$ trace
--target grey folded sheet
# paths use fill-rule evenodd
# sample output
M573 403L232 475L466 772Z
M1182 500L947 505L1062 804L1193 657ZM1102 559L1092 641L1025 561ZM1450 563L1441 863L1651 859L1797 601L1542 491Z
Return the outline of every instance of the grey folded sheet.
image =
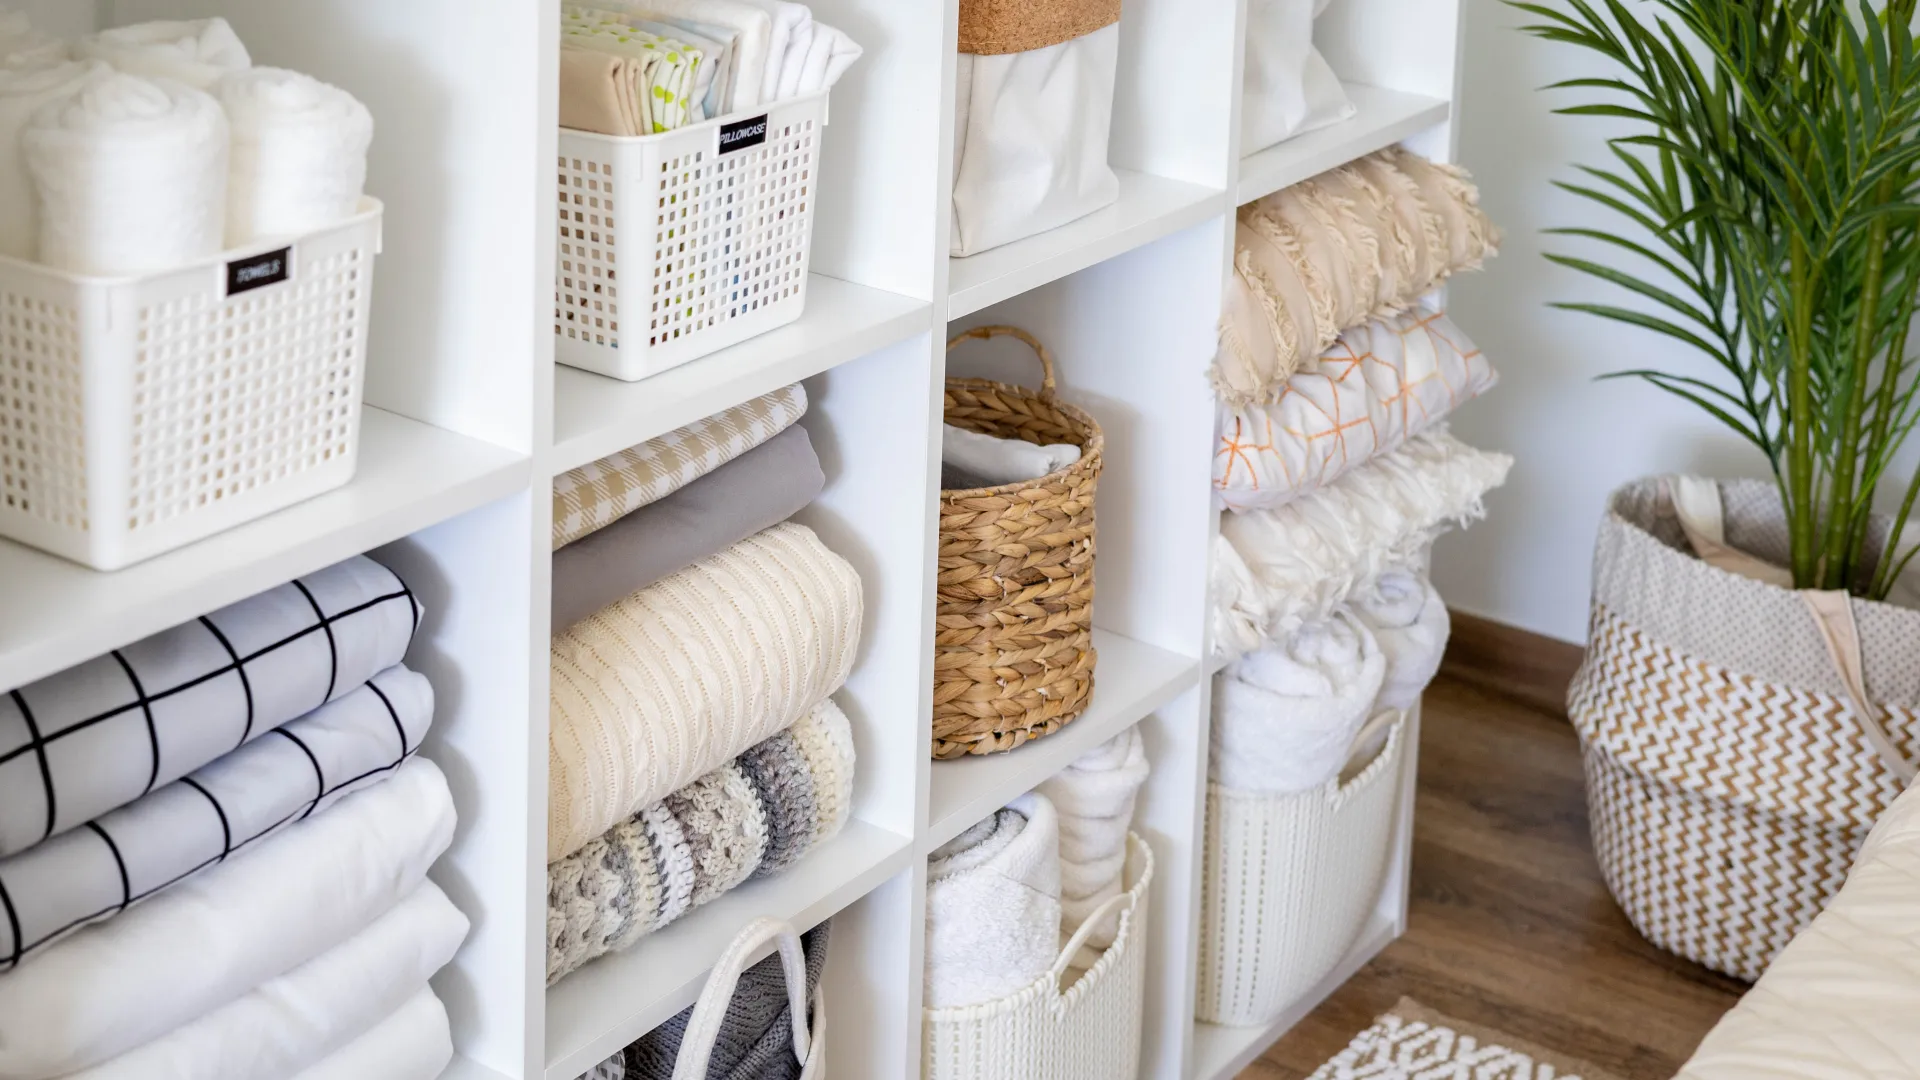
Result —
M794 424L766 442L674 492L554 552L551 630L557 634L629 595L743 539L789 518L816 498L824 486L825 477L804 426Z

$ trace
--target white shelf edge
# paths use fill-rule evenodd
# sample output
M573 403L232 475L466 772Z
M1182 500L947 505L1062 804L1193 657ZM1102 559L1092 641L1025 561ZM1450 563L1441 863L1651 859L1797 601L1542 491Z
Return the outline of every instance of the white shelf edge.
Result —
M1242 205L1382 149L1447 120L1452 110L1446 100L1362 84L1345 84L1349 98L1356 108L1356 115L1338 124L1301 135L1242 157L1235 193L1235 205Z
M1093 747L1119 734L1196 684L1199 668L1196 660L1095 627L1093 644L1098 654L1093 699L1084 713L1059 731L1007 753L931 762L928 825L920 839L918 852L923 856L1060 770Z
M1205 221L1228 210L1224 191L1131 170L1115 169L1120 181L1120 197L1114 204L1049 231L966 257L949 259L948 319L957 319Z
M527 456L367 405L363 410L357 475L346 486L113 573L96 571L10 541L0 540L0 576L6 601L0 604L0 691L19 687L318 569L424 529L529 487L531 467Z
M929 302L813 273L809 278L806 308L797 321L638 382L629 383L562 365L555 366L554 445L544 464L549 477L592 462L738 404L932 329L932 306Z
M1231 1080L1353 977L1400 935L1392 916L1376 909L1357 941L1335 969L1267 1026L1229 1027L1195 1021L1194 1026L1194 1080Z
M849 822L843 831L778 876L740 886L625 951L597 959L546 990L546 1080L572 1080L694 1002L714 959L748 921L763 914L785 919L803 931L852 904L907 867L914 853L911 838L857 819Z

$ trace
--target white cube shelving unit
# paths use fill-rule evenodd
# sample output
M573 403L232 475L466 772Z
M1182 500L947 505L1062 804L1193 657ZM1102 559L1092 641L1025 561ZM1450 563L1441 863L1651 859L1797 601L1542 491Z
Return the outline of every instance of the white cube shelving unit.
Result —
M1245 0L1127 0L1112 146L1122 185L1118 204L1059 229L964 260L947 259L958 0L813 0L816 16L849 32L867 51L832 95L806 312L798 322L632 385L553 364L557 0L33 0L25 5L43 26L63 33L148 19L226 15L262 63L301 69L346 87L369 105L378 124L368 188L387 202L385 249L376 283L359 475L336 492L110 576L0 541L0 687L16 686L363 550L392 563L422 596L429 616L409 660L434 681L441 705L428 752L447 772L460 808L460 832L434 877L474 920L473 936L436 985L455 1021L458 1080L568 1080L694 1000L713 957L751 915L836 921L828 980L835 1080L901 1080L918 1075L925 854L1123 727L1142 723L1154 768L1136 824L1156 853L1141 1076L1164 1080L1229 1078L1404 929L1414 765L1404 770L1397 857L1368 934L1315 996L1266 1029L1221 1029L1191 1020L1210 672L1205 593L1217 515L1209 494L1214 411L1205 376L1230 259L1235 206L1397 141L1450 160L1462 0L1336 0L1319 22L1320 43L1359 107L1353 120L1243 157L1237 140ZM548 989L544 977L549 481L556 474L797 379L809 384L808 426L829 478L824 496L801 516L863 574L870 611L856 671L840 698L854 724L860 761L854 822L787 874L748 886ZM932 577L944 341L950 332L991 321L1029 328L1058 355L1062 393L1102 421L1109 445L1099 509L1098 670L1094 702L1069 728L1007 756L947 763L929 760ZM952 373L1034 381L1019 352L977 345L955 355Z

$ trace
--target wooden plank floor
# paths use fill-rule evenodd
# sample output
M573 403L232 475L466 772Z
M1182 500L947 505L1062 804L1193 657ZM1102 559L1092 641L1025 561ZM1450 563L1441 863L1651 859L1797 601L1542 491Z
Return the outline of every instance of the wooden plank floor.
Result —
M1564 718L1488 688L1486 680L1441 676L1424 701L1410 931L1244 1072L1239 1080L1302 1080L1404 995L1463 1020L1487 1026L1615 1072L1622 1080L1668 1080L1745 986L1664 953L1639 937L1607 893L1591 850L1577 740Z

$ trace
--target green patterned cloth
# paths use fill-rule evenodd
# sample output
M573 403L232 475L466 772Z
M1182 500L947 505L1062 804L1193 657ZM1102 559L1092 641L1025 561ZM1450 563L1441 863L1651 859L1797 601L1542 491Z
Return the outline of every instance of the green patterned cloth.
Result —
M703 51L678 40L630 26L619 13L570 5L564 11L561 33L575 45L637 61L642 65L640 111L648 131L657 133L678 129L697 119L695 96L699 69L708 59Z

